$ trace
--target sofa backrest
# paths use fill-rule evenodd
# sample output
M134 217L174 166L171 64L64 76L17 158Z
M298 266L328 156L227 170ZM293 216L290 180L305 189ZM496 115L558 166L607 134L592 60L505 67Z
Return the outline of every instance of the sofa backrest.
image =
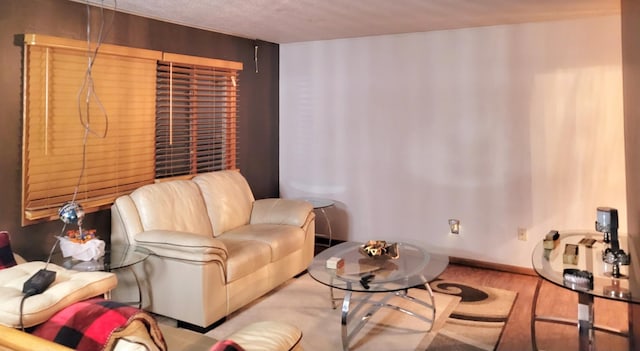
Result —
M215 236L219 235L227 231L249 223L254 200L255 200L249 185L245 178L239 171L231 170L225 171L218 171L201 174L192 179L199 187L206 204L207 211Z
M136 206L142 226L144 231L155 230L167 230L183 232L189 232L203 235L212 236L213 231L200 190L196 184L187 180L175 180L142 186L131 193L130 197Z

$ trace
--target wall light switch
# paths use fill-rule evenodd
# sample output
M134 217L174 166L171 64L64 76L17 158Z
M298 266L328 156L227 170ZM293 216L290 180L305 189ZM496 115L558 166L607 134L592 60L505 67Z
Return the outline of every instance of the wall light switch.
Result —
M525 241L527 241L527 232L526 228L518 228L517 232L517 236L518 240Z

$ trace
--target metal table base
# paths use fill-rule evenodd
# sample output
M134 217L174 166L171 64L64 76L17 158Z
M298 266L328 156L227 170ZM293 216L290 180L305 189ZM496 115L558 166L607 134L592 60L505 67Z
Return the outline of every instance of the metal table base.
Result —
M434 296L430 286L427 282L424 286L428 293L430 301L424 301L408 294L408 290L402 290L394 292L378 293L359 293L363 296L355 299L352 291L346 291L342 300L341 321L341 334L343 350L348 351L351 340L366 324L376 312L384 308L391 309L408 315L428 323L429 327L424 332L430 332L433 326L435 319L436 310ZM430 312L426 316L416 311L395 305L389 301L394 297L403 299L417 305L416 307L423 307ZM332 287L330 296L333 309L337 307L335 303L339 298L334 297L333 288ZM372 300L373 294L384 294L384 298L377 300Z
M539 294L543 279L539 277L534 294L531 313L531 326L532 348L534 351L538 350L536 338L536 322L554 323L572 326L577 326L578 330L579 346L579 351L591 351L595 350L595 331L603 332L629 338L629 333L616 329L603 326L594 325L594 312L593 308L594 296L585 292L576 291L578 294L578 320L551 316L543 316L537 314L537 305Z

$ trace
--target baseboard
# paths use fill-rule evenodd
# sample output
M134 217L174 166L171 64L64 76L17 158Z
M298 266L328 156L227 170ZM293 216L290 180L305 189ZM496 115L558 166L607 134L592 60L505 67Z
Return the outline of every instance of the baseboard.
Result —
M463 265L471 267L495 270L498 271L502 271L510 273L534 276L538 276L536 272L532 268L528 268L516 266L495 263L451 256L448 261L453 264ZM329 242L328 238L316 236L316 254L328 247ZM331 242L331 246L344 242L344 240L333 239Z
M327 247L336 245L340 243L344 242L344 240L333 239L331 240L327 237L316 235L315 240L315 244L319 246Z
M487 269L506 272L511 273L534 276L538 276L536 272L532 268L528 268L516 266L495 263L464 258L454 257L450 257L449 262L453 264L463 265L471 267Z

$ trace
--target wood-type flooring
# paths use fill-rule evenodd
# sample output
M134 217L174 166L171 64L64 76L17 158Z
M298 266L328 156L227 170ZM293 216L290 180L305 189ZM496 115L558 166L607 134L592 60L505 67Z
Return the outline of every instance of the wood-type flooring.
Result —
M482 268L456 263L450 263L446 270L441 274L440 278L465 283L516 291L518 295L509 319L497 347L497 351L508 351L517 350L521 351L532 350L531 317L532 313L531 309L536 286L539 278L534 273L528 274L517 273L501 270ZM578 312L578 297L576 293L545 281L542 285L537 310L537 315L551 316L572 319L576 320ZM578 331L577 326L572 326L542 322L536 322L536 338L538 349L547 351L562 350L578 350ZM627 304L622 302L599 298L595 298L594 305L594 314L595 324L624 331L628 330L629 313ZM596 331L595 336L597 350L632 350L627 338ZM319 252L327 247L318 245L315 252Z

